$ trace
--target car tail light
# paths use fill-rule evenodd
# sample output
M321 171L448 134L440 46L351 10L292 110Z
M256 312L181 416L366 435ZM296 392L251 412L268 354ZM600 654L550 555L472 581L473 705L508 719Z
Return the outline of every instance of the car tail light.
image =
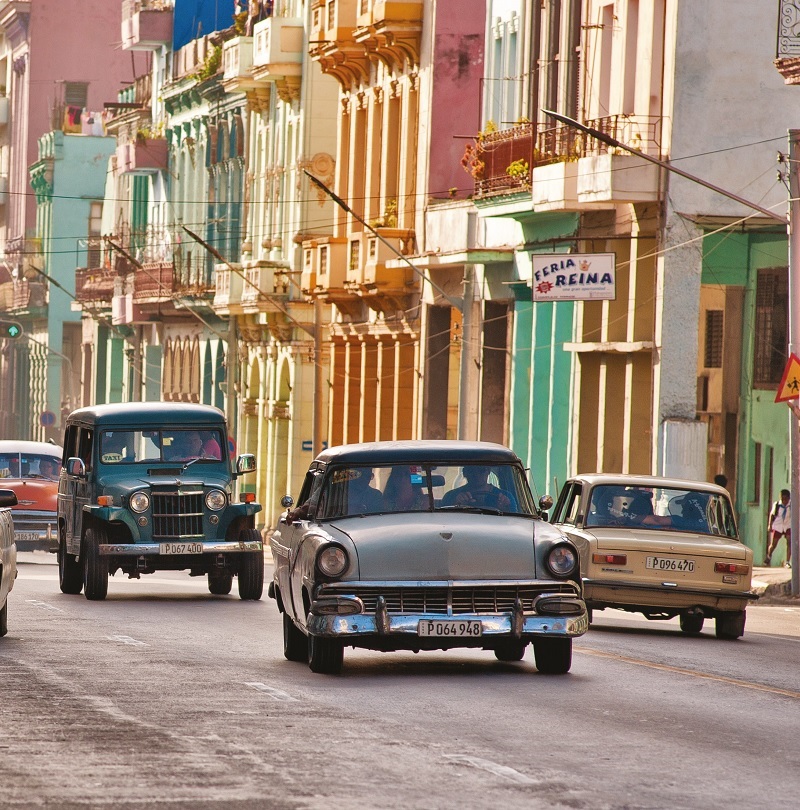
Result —
M240 493L240 502L246 503L250 503L255 502L255 493L252 492Z
M599 564L623 565L627 564L627 555L621 554L604 554L596 553L592 555L592 563Z
M732 574L748 574L750 571L750 566L724 562L716 562L714 566L715 573Z

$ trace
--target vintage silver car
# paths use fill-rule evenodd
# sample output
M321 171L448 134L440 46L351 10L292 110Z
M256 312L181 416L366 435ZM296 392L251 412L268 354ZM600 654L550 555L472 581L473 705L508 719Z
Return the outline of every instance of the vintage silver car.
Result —
M492 650L500 661L519 661L532 642L537 670L544 673L567 673L571 667L572 639L588 630L588 617L582 594L576 548L563 534L541 518L518 456L499 444L456 441L404 441L345 445L325 450L311 463L296 506L283 514L271 538L275 578L268 588L283 616L285 658L307 662L313 672L335 674L341 671L345 646L384 651L410 650L415 651L471 647ZM295 506L291 496L282 500L283 507ZM542 499L541 508L551 505L550 499Z
M5 489L0 489L0 637L7 635L7 621L8 609L7 598L9 593L12 589L17 575L16 558L16 548L11 508L17 504L17 496L13 490Z
M727 490L713 484L658 477L608 474L576 475L564 484L552 516L552 522L574 542L580 553L585 598L590 611L612 608L641 613L649 619L679 618L681 630L692 635L701 632L705 618L714 618L717 637L733 640L743 635L748 601L757 597L750 591L754 552L739 541L732 505Z

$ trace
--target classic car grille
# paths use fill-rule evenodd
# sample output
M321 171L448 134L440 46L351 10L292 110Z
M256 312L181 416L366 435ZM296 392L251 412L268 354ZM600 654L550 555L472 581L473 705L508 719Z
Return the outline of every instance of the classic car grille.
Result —
M153 538L161 540L169 540L177 538L203 537L203 491L182 492L172 491L170 492L154 492L152 496Z
M378 597L383 595L388 613L421 613L448 614L448 605L452 605L452 614L485 614L504 613L512 611L517 599L521 599L523 610L531 611L534 601L540 594L562 592L575 595L574 586L563 587L555 582L545 586L519 586L437 587L408 587L366 588L360 587L347 591L361 598L366 612L375 612Z
M46 534L50 525L51 531L53 536L57 536L57 514L54 512L34 512L19 510L12 510L12 516L15 532L37 532Z

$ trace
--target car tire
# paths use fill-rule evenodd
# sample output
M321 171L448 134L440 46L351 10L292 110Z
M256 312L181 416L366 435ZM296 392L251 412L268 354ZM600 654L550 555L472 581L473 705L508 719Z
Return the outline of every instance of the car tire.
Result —
M572 638L543 638L532 641L536 667L541 674L566 674L571 669L572 653Z
M739 639L744 633L746 615L746 611L738 611L719 614L715 620L716 637L721 639L732 640Z
M76 595L80 593L83 588L83 570L81 565L76 559L74 555L68 554L66 550L66 542L62 531L61 533L57 555L59 578L59 585L62 593L67 594Z
M99 545L105 542L105 531L101 529L89 528L85 532L82 545L83 571L83 587L86 600L100 601L106 598L108 590L109 569L107 560L102 557L99 552Z
M505 641L498 644L494 651L495 656L499 661L506 662L513 662L522 660L524 656L527 646L527 642L519 641Z
M343 656L344 650L342 642L336 639L325 638L317 636L307 635L308 664L311 671L320 674L330 674L335 675L340 673L343 665Z
M244 552L239 555L238 588L241 600L259 600L263 592L264 568L264 555L262 550L257 552ZM239 538L240 542L258 541L262 540L261 534L256 529L245 529L240 532Z
M308 663L308 643L305 636L294 624L294 623L285 611L283 614L283 629L284 655L286 659L290 661Z
M8 629L7 625L8 607L8 603L7 598L2 608L0 608L0 637L7 635Z
M208 588L210 593L214 595L229 595L232 588L232 584L233 576L231 572L227 571L208 572Z
M704 615L696 613L692 614L682 613L679 618L681 630L687 634L696 635L701 632L704 624Z

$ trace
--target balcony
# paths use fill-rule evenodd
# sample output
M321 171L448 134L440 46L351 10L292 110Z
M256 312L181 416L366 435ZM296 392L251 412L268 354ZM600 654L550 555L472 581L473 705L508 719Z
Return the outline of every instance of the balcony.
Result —
M245 263L244 268L245 280L242 288L241 301L244 310L271 311L278 311L280 308L270 304L270 300L275 298L286 299L288 295L288 278L285 265L264 261Z
M213 309L222 315L241 314L242 289L244 283L241 265L233 264L234 271L228 265L218 264L215 268L215 290L213 302Z
M13 308L15 281L0 282L0 312L7 312Z
M39 281L30 281L26 279L14 281L11 311L19 314L36 312L44 308L46 304L46 293L44 283Z
M172 3L165 0L123 0L122 9L122 49L131 50L153 51L171 43L173 31L173 10Z
M407 62L419 64L419 46L424 7L422 0L405 0L401 3L390 0L360 0L355 35L355 40L363 45L369 54L384 62L388 68L401 70Z
M197 73L211 57L215 47L207 35L193 40L173 54L173 80L176 81Z
M81 303L100 302L110 305L113 297L116 274L113 270L105 268L78 268L75 272L75 299Z
M317 285L318 252L316 248L316 243L311 242L304 245L303 250L303 267L301 272L300 285L302 293L307 296L312 294Z
M117 174L152 174L162 171L166 171L168 160L168 147L166 138L137 137L135 140L118 143L116 150Z
M322 237L302 244L304 250L311 249L317 252L316 261L311 263L316 267L316 285L310 291L311 295L319 298L324 302L333 304L345 314L356 315L361 313L362 303L357 295L347 288L348 251L350 247L349 239L341 237Z
M398 253L403 256L412 255L415 251L415 234L413 230L382 227L376 229L381 239L369 233L364 234L363 239L365 251L358 288L359 294L371 309L388 314L407 309L410 304L409 296L415 289L415 279L412 269L404 262L391 261L398 259Z
M357 26L357 14L359 9L357 0L314 0L312 7L312 21L309 39L309 53L313 59L319 63L323 72L333 76L344 86L349 86L352 82L365 81L369 78L370 62L364 45L354 39L353 31Z
M148 303L158 304L173 301L176 291L174 266L172 262L148 262L135 271L133 285L133 302L141 304Z
M280 99L287 101L298 99L302 72L303 46L303 22L301 18L271 17L257 23L254 29L254 41L252 75L258 81L274 82Z
M224 42L222 48L222 83L227 92L246 91L255 87L256 83L252 75L253 55L253 37L238 36Z

